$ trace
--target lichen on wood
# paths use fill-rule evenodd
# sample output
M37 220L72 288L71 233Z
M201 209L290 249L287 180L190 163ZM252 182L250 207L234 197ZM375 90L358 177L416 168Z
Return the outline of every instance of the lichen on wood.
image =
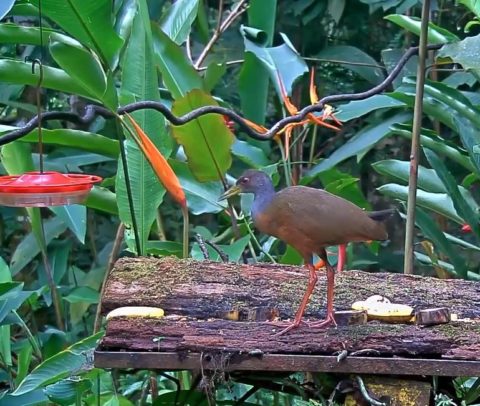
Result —
M276 337L279 327L262 319L279 316L283 319L293 316L306 286L307 274L303 267L263 264L247 265L206 261L182 260L172 257L160 258L125 258L118 261L108 281L102 309L104 313L120 306L156 306L164 309L166 316L163 320L145 318L133 319L115 319L108 322L106 335L102 342L102 348L106 350L199 352L206 351L223 351L241 353L257 350L267 353L330 355L343 350L351 352L367 349L384 356L426 357L480 360L480 324L477 319L480 315L480 283L460 280L446 280L388 273L369 273L358 271L347 271L337 275L335 310L349 310L353 302L379 293L396 303L408 304L416 310L436 306L446 307L459 316L460 321L427 328L408 324L395 325L372 322L362 325L317 330L303 326L287 335ZM325 297L325 276L320 270L318 286L307 309L307 318L321 319L324 315ZM243 314L256 315L245 321L236 321ZM471 318L471 322L461 320Z

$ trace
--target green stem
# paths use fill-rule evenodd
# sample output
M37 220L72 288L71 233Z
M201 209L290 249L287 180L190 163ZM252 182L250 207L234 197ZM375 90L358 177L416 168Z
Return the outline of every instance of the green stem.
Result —
M65 331L65 326L63 321L61 305L60 299L56 285L54 280L53 273L48 260L47 251L47 245L45 237L45 229L43 220L41 217L40 221L42 245L41 243L41 254L45 272L47 280L51 293L55 314L57 327L62 331Z
M117 119L115 121L116 130L120 147L120 152L124 175L127 195L129 206L130 215L132 223L133 233L134 231L135 244L138 256L142 256L142 248L140 240L138 225L136 219L136 217L131 186L128 166L128 162L126 154L125 139L122 127L125 128L132 134L130 129L125 124L120 116L116 115Z
M312 140L311 141L309 158L309 162L308 163L310 167L314 162L315 148L316 141L318 128L319 127L315 126L313 128Z
M188 258L189 254L189 217L188 208L186 204L181 206L183 218L183 258Z
M244 216L244 223L246 227L248 232L255 243L259 251L264 253L267 258L273 263L276 263L275 259L268 253L262 249L262 248L259 242L255 236L253 232L248 223L247 219Z
M35 337L27 325L24 321L19 315L16 310L12 310L12 312L17 318L20 325L24 330L27 335L27 337L32 346L33 349L36 355L40 361L43 359L43 356L39 345Z

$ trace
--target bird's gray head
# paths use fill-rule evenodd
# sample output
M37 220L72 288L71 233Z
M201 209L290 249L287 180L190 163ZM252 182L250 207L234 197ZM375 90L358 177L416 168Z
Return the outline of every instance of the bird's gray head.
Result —
M235 195L242 193L248 193L259 194L263 192L269 192L273 191L273 187L272 182L269 176L264 172L250 169L244 172L237 180L235 185L229 189L221 196L219 200L222 200Z

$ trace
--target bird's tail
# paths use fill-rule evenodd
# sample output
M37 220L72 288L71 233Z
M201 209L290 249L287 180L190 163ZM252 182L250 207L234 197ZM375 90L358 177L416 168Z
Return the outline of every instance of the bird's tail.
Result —
M369 212L368 215L371 219L380 222L382 222L388 219L392 214L396 212L396 209L387 209L385 210L384 210Z

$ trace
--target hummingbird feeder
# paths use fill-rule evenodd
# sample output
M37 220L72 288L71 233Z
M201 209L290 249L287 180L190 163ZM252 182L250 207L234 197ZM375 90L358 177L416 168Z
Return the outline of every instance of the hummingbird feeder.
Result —
M18 207L43 207L74 204L81 203L86 197L92 188L94 184L99 182L103 179L97 176L82 174L64 174L52 171L44 171L43 156L42 123L42 113L40 97L40 92L43 80L43 71L42 58L36 59L32 62L32 74L35 74L35 66L38 65L39 69L39 78L36 88L36 94L38 125L39 153L40 158L39 171L29 172L19 175L14 175L0 176L0 205ZM39 7L40 33L40 46L43 53L42 34L41 10Z
M74 204L81 203L86 197L90 191L94 183L100 182L103 179L97 176L81 174L64 174L52 171L37 171L33 172L28 172L21 175L5 176L0 176L0 204L5 206L24 207L42 207Z

